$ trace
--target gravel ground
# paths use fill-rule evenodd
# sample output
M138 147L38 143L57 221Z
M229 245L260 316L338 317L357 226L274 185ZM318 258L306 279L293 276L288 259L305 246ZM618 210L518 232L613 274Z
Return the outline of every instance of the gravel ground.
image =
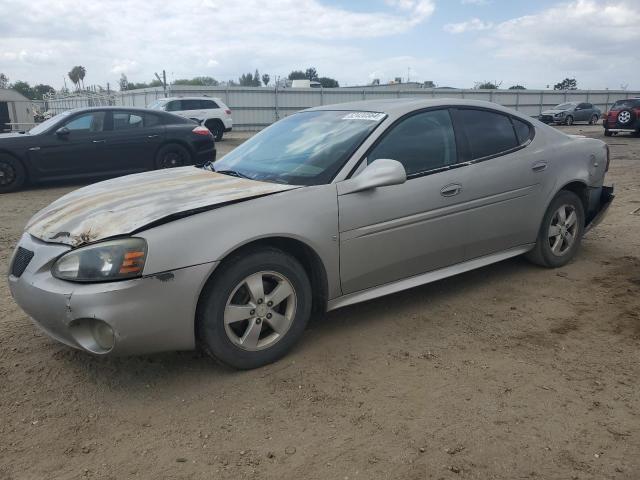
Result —
M584 240L582 249L574 262L556 271L538 268L519 258L391 296L337 311L312 324L299 346L281 362L251 372L233 372L193 352L126 358L96 358L63 346L42 335L12 300L5 281L0 283L0 479L161 478L180 479L381 479L637 479L640 475L640 214L630 213L640 208L640 138L608 137L613 159L607 182L615 182L618 195L606 220ZM48 186L0 197L0 272L7 272L9 257L27 219L43 206L79 185ZM601 127L575 126L570 131L604 139ZM221 150L232 148L244 138L235 133L219 145Z

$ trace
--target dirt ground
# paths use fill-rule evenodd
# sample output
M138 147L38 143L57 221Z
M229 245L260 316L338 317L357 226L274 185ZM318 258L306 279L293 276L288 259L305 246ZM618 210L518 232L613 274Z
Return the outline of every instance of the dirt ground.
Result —
M330 313L327 318L313 323L297 348L279 363L249 372L230 371L193 352L126 358L96 358L53 342L38 330L12 300L5 281L0 282L0 479L391 479L640 479L640 165L640 138L609 137L613 160L607 180L616 184L617 197L606 220L586 237L577 259L563 269L540 269L519 258L391 296ZM48 186L0 197L0 272L7 273L9 257L27 219L54 199L78 186ZM601 126L574 126L569 131L604 139ZM218 144L223 151L241 142L240 134Z

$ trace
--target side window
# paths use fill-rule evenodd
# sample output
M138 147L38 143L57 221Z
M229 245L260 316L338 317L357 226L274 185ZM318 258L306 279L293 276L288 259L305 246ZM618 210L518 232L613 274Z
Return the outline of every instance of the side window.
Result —
M465 131L469 146L472 160L498 154L514 148L518 146L520 142L517 141L513 126L509 117L499 113L482 110L462 109L457 111L457 120Z
M591 107L586 103L579 103L577 106L577 108L582 109L586 109Z
M165 110L169 112L175 111L179 111L183 110L182 105L182 101L180 100L174 100L167 103L166 108Z
M143 118L139 115L127 112L113 112L113 130L125 130L139 128L143 128Z
M395 126L382 139L369 154L367 160L369 164L378 159L385 158L397 160L404 165L407 175L415 174L447 166L456 163L457 159L455 137L452 122L448 110L436 110L415 114L405 119Z
M220 108L214 101L210 100L202 100L200 101L201 105L200 109L216 109Z
M105 111L97 111L84 114L77 117L66 123L64 126L71 131L80 132L102 132L104 128Z
M518 143L521 145L525 143L530 139L531 135L531 127L526 123L518 119L512 117L513 125L517 135Z
M182 110L198 110L201 108L200 105L200 101L198 100L182 100Z

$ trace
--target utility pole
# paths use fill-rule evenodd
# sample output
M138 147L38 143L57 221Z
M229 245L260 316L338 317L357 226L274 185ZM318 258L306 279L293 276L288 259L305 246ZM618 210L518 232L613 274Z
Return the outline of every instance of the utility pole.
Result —
M157 74L159 73L154 73L154 74L159 82L161 83L163 87L164 97L167 98L167 89L166 76L166 72L164 69L162 72L162 78Z

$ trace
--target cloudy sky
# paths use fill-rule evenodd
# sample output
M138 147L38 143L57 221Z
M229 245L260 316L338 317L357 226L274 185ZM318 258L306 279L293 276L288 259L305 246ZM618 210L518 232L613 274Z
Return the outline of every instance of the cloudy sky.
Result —
M274 77L287 75L291 70L315 66L321 76L335 77L343 85L363 85L378 77L383 83L398 76L420 81L431 80L442 86L471 87L478 81L501 81L504 88L517 83L530 88L544 88L566 77L576 77L581 88L640 88L640 0L351 0L187 0L134 2L130 0L77 1L0 0L0 71L11 79L62 86L63 78L73 65L84 65L87 70L86 84L116 85L121 73L126 73L130 82L150 81L156 71L166 70L169 79L208 75L220 80L236 79L241 73L257 69Z

